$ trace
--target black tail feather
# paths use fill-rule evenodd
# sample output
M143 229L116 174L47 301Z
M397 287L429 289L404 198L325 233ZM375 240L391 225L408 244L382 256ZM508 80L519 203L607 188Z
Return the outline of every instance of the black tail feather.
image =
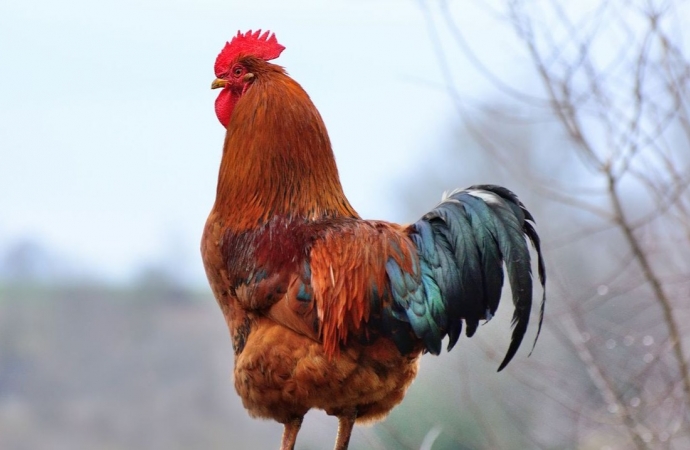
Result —
M505 264L515 309L512 320L513 332L508 350L498 370L502 370L512 359L520 346L528 326L532 307L532 281L531 262L527 239L531 242L538 256L538 274L543 289L545 285L545 266L540 246L540 240L533 225L534 219L512 192L500 186L478 185L452 192L438 206L409 228L410 236L418 250L420 263L417 286L410 286L411 279L391 260L387 266L394 302L418 338L422 339L428 352L438 354L444 335L449 337L448 351L456 344L465 321L467 336L472 336L481 320L489 320L496 311L500 299L504 275L503 268ZM540 308L539 324L535 344L540 332L545 308L545 289Z

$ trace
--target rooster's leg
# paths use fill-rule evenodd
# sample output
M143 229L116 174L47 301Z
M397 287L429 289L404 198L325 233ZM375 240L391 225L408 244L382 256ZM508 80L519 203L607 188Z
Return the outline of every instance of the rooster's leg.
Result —
M357 415L356 409L353 409L338 416L339 422L335 450L347 450L349 443L352 431Z
M284 431L281 444L280 450L293 450L295 446L296 439L302 423L303 417L300 416L292 419L284 424Z

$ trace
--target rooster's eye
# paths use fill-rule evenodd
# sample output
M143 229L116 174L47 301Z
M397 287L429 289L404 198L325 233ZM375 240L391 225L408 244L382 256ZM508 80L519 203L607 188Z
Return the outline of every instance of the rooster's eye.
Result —
M240 66L236 66L233 70L233 74L235 77L239 77L243 72L243 70Z

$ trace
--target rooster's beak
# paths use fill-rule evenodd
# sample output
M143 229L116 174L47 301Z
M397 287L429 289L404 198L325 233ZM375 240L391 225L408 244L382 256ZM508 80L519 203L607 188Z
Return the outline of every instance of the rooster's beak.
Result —
M226 80L218 78L212 82L211 89L223 88L228 84L227 80Z

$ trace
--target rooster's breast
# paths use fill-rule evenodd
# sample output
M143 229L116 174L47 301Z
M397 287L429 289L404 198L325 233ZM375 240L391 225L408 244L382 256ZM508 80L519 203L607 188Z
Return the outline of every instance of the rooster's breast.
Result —
M236 359L235 372L235 386L247 410L255 417L271 418L282 423L303 415L312 408L321 409L332 415L337 415L342 411L356 407L358 412L358 422L369 422L383 419L392 408L401 402L407 389L417 373L419 352L402 356L393 342L385 338L380 338L370 344L353 343L343 348L339 355L329 359L320 343L292 331L266 318L260 318L254 323L248 336L244 350Z

